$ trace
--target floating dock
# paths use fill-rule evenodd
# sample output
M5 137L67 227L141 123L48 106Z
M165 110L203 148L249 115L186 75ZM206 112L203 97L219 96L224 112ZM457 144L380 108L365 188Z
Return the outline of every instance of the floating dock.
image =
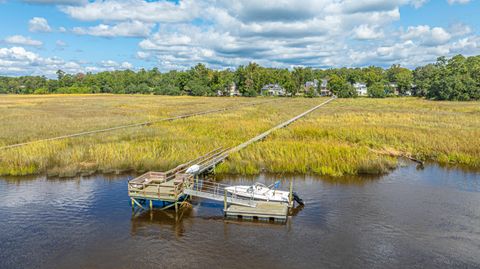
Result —
M270 220L282 222L286 221L288 214L289 205L286 203L271 202L263 201L257 201L256 207L248 207L239 205L231 204L224 208L224 213L227 218L255 219L268 221Z

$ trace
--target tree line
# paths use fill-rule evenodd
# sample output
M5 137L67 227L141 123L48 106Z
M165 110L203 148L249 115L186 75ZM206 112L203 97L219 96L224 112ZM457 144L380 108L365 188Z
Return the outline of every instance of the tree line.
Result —
M169 95L215 96L220 93L227 95L230 86L234 83L240 93L244 96L256 96L260 94L263 85L277 83L283 87L290 96L301 94L311 97L315 95L310 89L303 87L307 81L328 79L328 90L340 97L355 97L357 93L351 84L358 82L367 84L369 96L379 98L391 95L411 95L424 97L437 100L480 100L480 56L465 57L460 54L451 58L439 57L435 63L425 65L412 70L394 64L389 69L373 66L361 68L347 68L319 69L296 67L292 69L267 68L254 63L239 67L235 69L217 70L209 69L203 64L198 64L186 71L178 71L160 72L157 67L150 70L141 69L136 72L131 70L70 74L57 70L57 79L49 79L42 76L0 77L0 93L19 94L80 93L148 94Z

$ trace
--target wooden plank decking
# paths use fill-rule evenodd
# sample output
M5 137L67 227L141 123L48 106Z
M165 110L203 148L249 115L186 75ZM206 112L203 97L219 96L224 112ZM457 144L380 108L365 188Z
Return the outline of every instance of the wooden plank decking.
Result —
M238 205L231 204L223 211L227 217L231 217L254 218L265 219L286 220L288 212L288 204L286 203L271 202L263 201L256 201L257 205L256 207L249 207Z

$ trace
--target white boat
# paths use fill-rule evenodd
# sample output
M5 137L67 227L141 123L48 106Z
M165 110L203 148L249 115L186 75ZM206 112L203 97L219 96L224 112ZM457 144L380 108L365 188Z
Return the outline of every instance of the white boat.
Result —
M231 194L239 196L256 200L261 200L279 202L289 202L289 191L284 191L273 189L269 185L269 187L261 183L256 183L250 186L241 186L243 185L226 187L225 190Z
M186 172L184 173L191 174L197 174L200 169L200 166L196 164L191 166L186 170Z

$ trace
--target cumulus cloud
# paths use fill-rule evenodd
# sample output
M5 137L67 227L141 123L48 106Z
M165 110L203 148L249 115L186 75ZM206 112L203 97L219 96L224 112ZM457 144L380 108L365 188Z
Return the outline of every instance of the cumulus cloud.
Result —
M366 40L377 39L383 37L383 32L376 29L367 25L361 25L359 26L354 28L353 32L354 32L356 40L357 39L362 40Z
M48 23L48 22L45 18L39 17L35 17L31 19L28 24L30 33L31 32L51 32L52 30Z
M90 27L77 27L73 28L73 32L80 35L88 35L106 37L145 37L149 35L154 24L150 23L145 23L138 21L132 21L128 22L122 22L115 25L100 24L96 26Z
M66 62L58 58L44 58L33 52L29 51L22 47L13 47L11 48L0 48L0 75L49 75L54 76L56 70L60 69L75 73L79 71L79 65L72 62Z
M419 25L421 26L408 27L407 32L402 35L402 39L407 40L414 40L424 45L429 46L441 45L447 43L451 38L451 34L444 29L440 27L435 27L431 28L430 26L426 25Z
M16 45L33 46L41 46L43 43L41 41L32 39L30 37L26 37L21 35L16 35L12 36L6 37L4 41L7 43Z
M42 57L36 53L19 46L8 48L0 48L0 75L45 75L49 77L56 77L56 71L60 69L68 73L79 73L92 72L111 71L121 69L133 69L133 65L128 62L124 62L118 63L114 61L105 61L97 63L74 61L66 61L57 57Z
M109 70L128 69L132 69L133 67L134 66L130 63L125 61L125 62L118 63L118 62L111 60L101 61L100 66L103 67L105 69Z

